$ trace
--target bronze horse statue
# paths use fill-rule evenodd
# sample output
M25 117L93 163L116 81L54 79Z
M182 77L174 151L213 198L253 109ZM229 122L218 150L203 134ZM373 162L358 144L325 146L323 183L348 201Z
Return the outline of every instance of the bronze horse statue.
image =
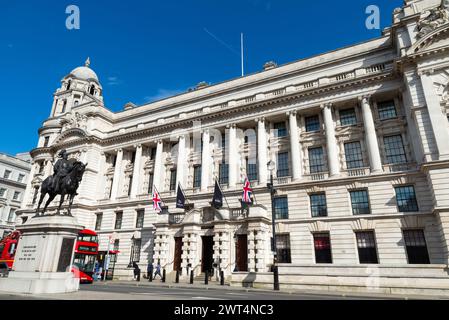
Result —
M56 178L54 175L50 176L44 180L41 186L41 193L39 202L38 207L36 212L36 216L40 216L40 208L44 198L48 193L49 197L46 203L42 212L42 215L44 215L49 205L55 198L59 194L61 197L57 211L57 214L60 214L61 207L67 194L69 197L69 205L67 211L67 215L71 216L71 210L75 196L77 195L77 190L81 181L87 165L81 162L77 161L73 161L72 168L68 174L68 175L60 179L60 181L53 183ZM55 185L59 186L58 187L58 191L53 190Z

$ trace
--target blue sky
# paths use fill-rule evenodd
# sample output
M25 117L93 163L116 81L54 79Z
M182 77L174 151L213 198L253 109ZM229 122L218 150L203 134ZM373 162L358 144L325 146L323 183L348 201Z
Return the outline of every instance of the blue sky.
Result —
M107 107L115 111L121 110L128 101L139 105L151 100L182 92L202 81L217 83L240 76L240 32L245 33L246 73L253 73L261 70L264 63L271 60L283 64L381 36L381 30L368 30L365 26L365 8L373 3L381 8L381 29L391 24L393 9L402 5L402 0L311 1L293 0L178 0L151 1L135 0L75 0L69 1L57 0L24 0L20 1L0 1L0 76L1 100L0 152L12 154L33 149L36 145L38 136L37 131L50 112L53 92L59 87L61 79L90 56L92 69L96 70L104 89L104 96ZM68 15L64 12L69 4L75 4L80 8L81 30L69 30L64 26Z

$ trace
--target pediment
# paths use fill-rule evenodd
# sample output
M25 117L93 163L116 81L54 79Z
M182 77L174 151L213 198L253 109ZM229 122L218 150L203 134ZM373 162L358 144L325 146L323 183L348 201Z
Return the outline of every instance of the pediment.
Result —
M74 141L87 137L87 133L83 130L78 128L73 128L75 129L70 129L62 133L57 137L55 141L55 145L68 143Z
M422 52L426 52L443 49L444 48L449 48L449 23L445 23L427 34L420 39L410 48L409 55L418 54Z

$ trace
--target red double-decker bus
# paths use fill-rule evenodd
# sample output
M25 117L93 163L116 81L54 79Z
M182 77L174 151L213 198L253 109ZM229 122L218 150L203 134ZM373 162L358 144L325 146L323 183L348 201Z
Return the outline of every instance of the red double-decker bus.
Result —
M95 266L96 261L98 253L98 238L97 233L91 230L85 229L79 232L76 244L74 259L73 263L72 270L76 277L80 278L80 283L92 283Z
M6 263L8 267L8 269L11 269L13 265L14 259L15 254L19 238L20 238L20 232L16 231L14 231L2 239L0 241L0 263Z

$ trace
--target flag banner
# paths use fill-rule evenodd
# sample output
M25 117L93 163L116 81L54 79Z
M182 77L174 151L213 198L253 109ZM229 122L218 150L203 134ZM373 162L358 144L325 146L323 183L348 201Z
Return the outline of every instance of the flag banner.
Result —
M214 197L213 195L212 206L217 209L218 209L222 208L223 204L223 195L220 187L217 180L216 182L215 180Z
M184 209L185 207L185 196L182 189L181 188L180 184L178 184L177 194L176 203L176 208L179 208Z
M252 194L253 190L252 190L250 182L246 176L243 186L242 203L252 203Z
M155 187L153 187L153 193L152 197L153 203L153 208L157 213L161 213L162 211L162 201L160 196L159 193Z

